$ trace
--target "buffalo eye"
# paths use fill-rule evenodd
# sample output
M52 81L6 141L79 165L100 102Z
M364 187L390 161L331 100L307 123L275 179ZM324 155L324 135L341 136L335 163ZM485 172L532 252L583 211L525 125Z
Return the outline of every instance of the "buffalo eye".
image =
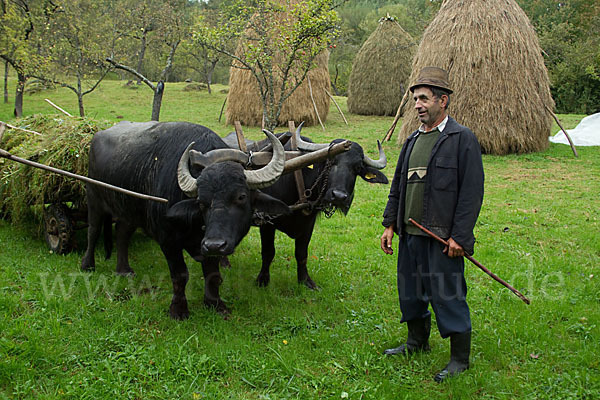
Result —
M244 203L247 199L247 194L245 193L240 193L237 198L237 201L240 203Z

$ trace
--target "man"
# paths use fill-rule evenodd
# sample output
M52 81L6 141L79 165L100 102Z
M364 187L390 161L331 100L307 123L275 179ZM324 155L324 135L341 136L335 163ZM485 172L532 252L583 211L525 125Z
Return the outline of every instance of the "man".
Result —
M384 350L387 355L401 354L406 355L429 350L431 315L427 306L432 305L440 335L444 338L450 337L451 353L450 360L444 369L435 375L434 380L440 382L469 368L471 337L471 325L469 309L466 300L467 289L464 274L464 254L472 254L475 240L473 230L482 204L484 176L479 143L471 130L459 124L447 114L451 92L446 71L436 67L426 67L421 70L415 83L410 87L421 126L406 139L399 157L382 223L385 229L381 239L381 248L387 254L393 254L392 241L395 232L399 237L397 279L402 321L408 325L408 337L405 343L395 348ZM410 217L449 242L446 248L410 223Z

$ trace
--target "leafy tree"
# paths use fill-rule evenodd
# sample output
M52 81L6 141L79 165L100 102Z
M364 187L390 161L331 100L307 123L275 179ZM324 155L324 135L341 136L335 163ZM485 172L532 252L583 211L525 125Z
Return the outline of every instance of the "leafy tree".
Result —
M37 78L63 86L75 93L78 99L78 110L81 117L85 116L83 97L96 89L110 69L110 65L104 63L106 44L112 42L111 34L114 32L110 30L105 16L112 5L104 2L90 2L86 0L54 0L52 9L45 11L48 18L45 26L45 30L51 38L47 38L45 50L50 58L53 72L44 75L32 74Z
M216 24L210 23L205 16L199 18L194 30L195 43L230 57L233 61L232 66L250 71L256 80L263 109L265 127L270 130L275 129L283 104L305 79L309 70L314 67L314 61L318 54L326 49L338 32L339 17L334 9L340 3L335 0L308 0L304 1L262 0L247 1L232 0L230 4L222 4Z
M155 13L155 21L161 21L158 25L147 33L154 35L153 41L156 45L155 57L165 63L158 77L158 81L155 85L146 75L132 67L117 60L122 59L128 60L126 43L119 48L116 48L107 60L116 68L129 72L153 90L154 94L151 119L158 121L161 107L165 84L172 69L175 54L182 41L188 34L190 10L190 4L185 0L176 0L160 1L156 0L156 7L151 8L151 12ZM143 30L148 21L142 20L141 25L136 25L131 21L134 30L138 29ZM129 16L134 17L138 13L134 13ZM134 34L128 38L137 38Z
M43 10L47 2L32 0L0 0L0 57L16 71L17 79L14 114L17 118L23 115L23 96L25 84L34 72L44 69L47 60L37 52L42 40L36 29L39 25L39 20L43 15Z

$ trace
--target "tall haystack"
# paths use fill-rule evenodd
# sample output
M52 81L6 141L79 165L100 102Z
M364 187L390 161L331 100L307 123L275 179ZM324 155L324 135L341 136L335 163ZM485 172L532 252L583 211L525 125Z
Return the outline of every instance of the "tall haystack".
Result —
M483 152L497 155L538 151L547 148L551 125L551 117L545 107L553 108L554 103L551 97L548 77L537 36L526 15L514 0L446 0L424 34L413 62L410 82L414 81L419 70L425 66L437 66L449 71L451 87L454 91L448 113L459 122L471 128L479 139ZM399 144L419 125L413 103L409 101L403 117L403 124L398 137Z
M365 42L355 58L349 80L347 105L351 113L363 115L381 115L394 116L406 89L411 70L411 64L416 48L416 44L412 37L392 18L388 16L380 19L378 27Z
M313 102L313 98L320 118L324 122L328 114L330 103L328 92L330 92L330 79L328 67L329 51L323 51L315 60L317 67L309 71L307 78L284 103L277 124L281 126L287 126L287 121L293 120L299 122L304 121L306 126L315 125L319 123ZM229 125L238 120L245 126L262 126L263 110L258 87L255 77L247 70L231 67L230 72L229 90L226 113L226 120Z

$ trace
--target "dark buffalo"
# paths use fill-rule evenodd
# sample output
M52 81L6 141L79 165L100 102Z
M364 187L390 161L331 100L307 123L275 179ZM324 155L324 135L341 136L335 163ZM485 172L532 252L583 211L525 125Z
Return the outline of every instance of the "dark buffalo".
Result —
M276 230L283 232L295 241L295 256L297 264L297 280L313 290L318 287L308 274L307 267L308 248L318 214L324 211L329 214L338 209L347 214L353 201L355 184L358 176L367 182L387 184L389 179L379 170L386 166L386 158L380 144L378 144L380 158L376 161L369 158L358 143L352 142L350 150L336 156L332 159L314 164L313 168L302 168L302 173L305 186L309 193L305 208L295 210L292 214L280 216L260 225L262 267L256 282L261 286L267 286L270 280L270 267L275 254L274 240ZM289 205L296 205L299 201L299 196L295 181L294 174L285 174L275 183L263 191ZM295 133L299 149L305 151L314 151L330 145L328 144L316 144L300 136L301 125ZM248 147L257 150L263 147L265 143L255 142L247 142ZM230 139L230 147L236 147L237 143ZM291 135L289 132L278 136L287 136ZM289 141L285 147L288 151L290 147ZM332 142L337 143L343 141L339 139Z
M81 265L82 270L95 270L94 249L103 225L110 230L110 219L116 219L117 272L123 274L133 273L128 261L128 244L133 233L139 226L158 243L167 260L173 285L173 295L169 314L177 320L189 317L185 288L188 278L188 271L183 256L184 249L197 261L201 261L205 280L204 303L225 314L229 311L218 295L222 280L219 270L219 258L230 254L249 230L254 212L289 213L289 207L279 200L256 190L271 184L281 175L284 165L283 147L273 134L266 133L271 139L275 150L271 162L261 170L247 171L239 163L230 161L222 155L226 145L214 132L203 126L183 122L163 123L154 122L140 123L122 122L95 135L90 146L89 176L124 188L168 199L168 204L139 199L92 185L87 186L88 220L88 246Z

